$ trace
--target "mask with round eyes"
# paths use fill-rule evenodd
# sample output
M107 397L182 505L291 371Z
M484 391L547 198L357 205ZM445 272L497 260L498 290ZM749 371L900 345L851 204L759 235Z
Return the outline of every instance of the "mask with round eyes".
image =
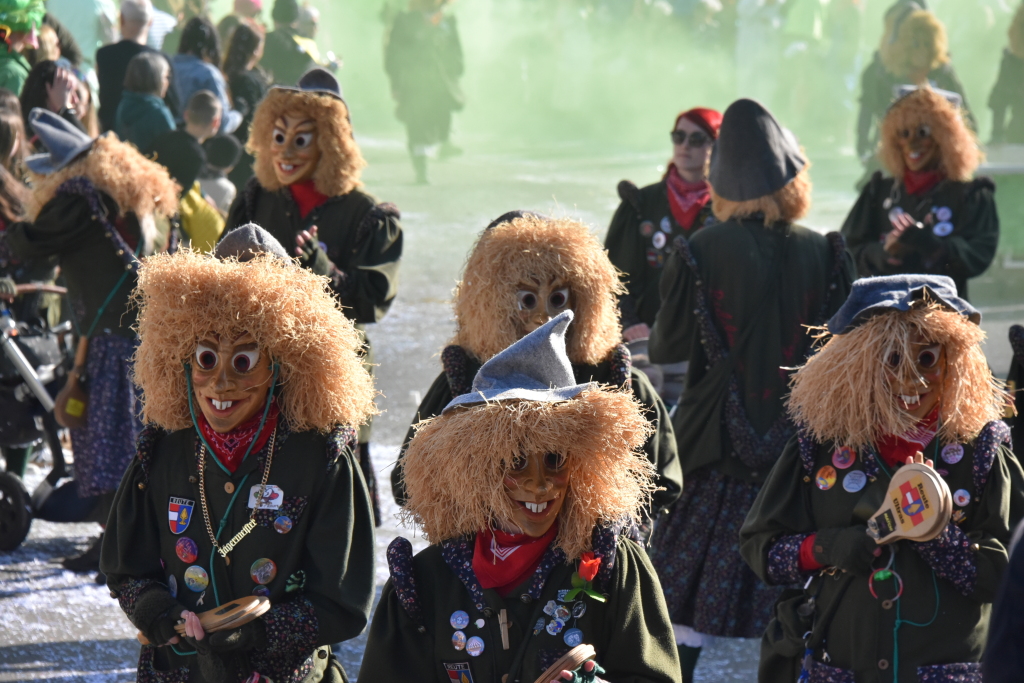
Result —
M564 454L548 452L516 456L509 464L504 480L505 490L513 505L514 509L509 531L523 533L535 538L542 536L550 530L563 506L568 485L567 459Z
M940 401L946 369L946 359L943 345L928 342L916 334L917 339L911 342L913 370L904 370L902 356L898 353L892 354L885 360L890 372L890 382L897 405L916 419L920 420L928 416Z
M931 128L928 124L921 123L916 126L900 130L898 134L898 142L904 163L909 170L917 172L930 169L939 163L940 150L937 143L932 135Z
M519 318L522 323L521 336L525 336L565 310L570 309L572 305L572 293L570 288L558 281L546 285L526 284L520 284L516 295Z
M201 411L213 430L219 433L229 432L245 422L264 408L273 375L272 363L261 352L253 337L247 333L236 339L208 337L198 343L191 364L191 369L194 397Z
M278 181L284 185L288 185L307 180L313 175L321 157L320 150L316 140L317 132L316 122L302 116L285 114L276 121L272 134L270 149L275 175Z

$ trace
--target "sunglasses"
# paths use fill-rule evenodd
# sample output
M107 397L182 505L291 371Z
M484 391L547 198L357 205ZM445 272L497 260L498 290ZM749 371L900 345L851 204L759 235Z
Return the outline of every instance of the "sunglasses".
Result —
M680 146L686 144L690 147L701 147L707 144L711 141L710 137L705 133L700 131L691 132L688 136L685 131L675 130L670 132L671 139L674 144Z

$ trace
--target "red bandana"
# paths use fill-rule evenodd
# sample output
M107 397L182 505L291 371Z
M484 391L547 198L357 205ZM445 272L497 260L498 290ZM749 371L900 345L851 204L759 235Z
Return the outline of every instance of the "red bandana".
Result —
M298 205L301 217L304 218L314 209L325 203L330 197L321 193L316 189L314 180L310 179L305 181L294 183L288 186L291 192L293 198Z
M279 410L275 399L271 404L263 430L257 437L256 433L264 411L259 411L243 424L231 431L223 434L215 432L201 412L198 416L199 428L218 461L232 473L236 471L254 438L255 442L251 452L258 452L266 443L278 422Z
M674 164L670 164L665 177L671 211L676 221L684 230L689 231L699 213L710 200L710 196L708 183L702 180L691 183L683 179L679 174Z
M477 533L472 566L475 574L482 588L495 588L502 597L506 597L511 591L521 584L535 571L544 553L557 534L557 522L544 536L535 538L522 534L510 534L500 530L485 530Z
M932 189L945 178L944 174L938 170L922 171L912 171L908 169L904 171L903 181L904 185L910 195L916 195L924 193Z
M931 413L908 432L900 436L887 435L878 442L878 451L885 463L891 468L905 464L907 457L913 457L917 452L922 451L934 439L938 429L939 405Z

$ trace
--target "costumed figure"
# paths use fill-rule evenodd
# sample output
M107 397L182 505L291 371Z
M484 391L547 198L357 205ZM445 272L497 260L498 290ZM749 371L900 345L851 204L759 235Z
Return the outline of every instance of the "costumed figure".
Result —
M1014 485L1023 473L1009 449L1009 429L1000 419L1008 397L1000 382L994 380L983 352L979 313L958 295L951 279L942 276L900 275L857 280L847 301L817 337L825 344L794 376L788 409L799 429L770 474L740 532L742 556L765 582L794 588L783 593L762 642L759 682L789 683L798 680L851 682L884 683L891 681L982 681L980 664L991 607L1006 565L1012 513L1024 500L1024 490ZM953 494L947 508L911 478L897 489L896 502L887 502L894 478L906 476L901 467L915 463L931 466ZM889 542L868 535L883 504L896 505L904 520ZM938 523L933 540L916 540L908 530L934 517Z
M353 135L347 107L336 78L324 69L314 69L301 78L297 87L274 86L258 105L245 149L255 157L254 176L236 198L228 214L226 231L251 221L263 226L282 244L299 257L300 264L318 275L326 276L345 313L363 335L364 325L378 322L385 316L397 292L398 270L403 241L398 209L392 204L378 204L374 198L360 190L359 175L365 164ZM360 430L359 460L374 500L375 511L379 520L376 480L369 453L370 425L368 421ZM372 349L366 339L365 362L372 373Z
M46 9L43 0L0 0L0 88L5 88L17 96L21 93L32 66L22 53L26 48L39 49L38 30L42 27Z
M721 122L721 113L711 109L695 108L678 115L672 131L673 157L662 180L641 189L628 180L619 182L618 192L622 202L613 217L605 241L611 263L626 275L626 292L619 297L623 336L632 354L634 363L644 371L667 404L674 405L678 400L686 370L685 362L666 367L647 364L647 340L661 301L659 290L661 273L675 237L690 238L699 228L716 222L711 209L709 186L706 179L707 166Z
M912 90L892 105L883 122L879 156L892 178L875 171L848 215L841 230L861 277L907 273L946 275L953 278L960 296L967 298L967 280L983 273L994 259L999 236L999 224L994 197L995 184L987 177L971 178L981 158L974 134L966 125L955 103L956 95L923 88Z
M278 85L293 86L298 83L301 77L317 64L309 53L308 49L297 32L297 27L300 16L300 8L297 0L276 0L272 12L274 30L267 34L260 66L270 74L273 82Z
M1024 5L1020 5L1015 13L1008 32L1008 47L1004 50L997 79L989 96L988 105L993 112L991 144L1009 143L1014 144L1024 144Z
M483 364L466 393L451 400L440 416L420 424L405 459L409 518L422 527L430 546L413 557L410 541L399 537L387 548L390 573L370 628L359 680L440 682L507 681L679 681L671 630L657 577L637 538L636 527L654 489L654 469L638 450L652 430L642 405L627 393L594 383L577 383L566 350L565 333L574 313L566 310ZM588 645L597 651L595 661L546 671L571 649Z
M26 211L28 221L11 224L2 236L11 254L26 263L56 261L67 287L70 313L79 341L75 373L76 399L58 402L58 419L71 428L76 486L79 498L100 497L95 513L96 521L105 522L113 494L135 451L135 441L142 427L137 415L137 392L130 379L131 360L136 348L135 311L128 305L140 258L167 249L171 236L158 232L156 218L165 219L177 212L177 188L162 166L145 158L131 145L110 134L93 139L53 112L36 108L29 117L31 127L49 152L26 159L33 190ZM99 540L80 557L66 559L65 566L76 571L94 571L98 568Z
M374 593L374 538L371 502L355 456L356 428L373 411L373 380L361 365L359 334L342 314L324 278L298 268L280 244L260 227L248 224L227 235L212 255L185 250L147 259L140 270L136 297L140 343L135 368L147 426L118 491L103 546L101 564L113 597L150 644L142 647L138 668L138 681L347 681L328 645L358 636L366 624ZM269 612L230 630L207 633L196 615L237 599L253 595L269 598ZM183 619L185 634L174 629Z
M928 85L960 94L969 127L975 131L977 127L966 101L963 86L958 78L948 56L948 40L945 28L936 16L912 0L902 0L892 6L885 15L885 28L879 48L861 76L861 98L857 124L856 151L867 171L857 186L861 187L868 177L880 166L876 153L882 133L880 129L891 103L897 98L900 85L924 86Z
M481 364L566 309L574 312L577 321L568 332L568 355L577 381L613 386L636 397L655 429L643 445L643 451L657 471L657 490L649 515L655 516L678 498L683 486L670 415L645 375L631 365L630 354L622 343L616 299L623 289L617 272L597 239L583 223L569 219L554 219L530 212L514 211L504 214L486 227L470 254L463 275L454 293L455 336L441 354L443 371L434 381L418 408L413 424L440 414L454 397L467 393ZM404 457L392 471L392 489L398 504L405 505L405 494L402 478ZM406 447L416 431L413 426L406 435Z
M391 84L392 95L396 102L396 117L406 125L408 139L408 148L418 183L427 184L427 158L435 154L442 159L460 154L461 150L450 142L452 112L464 108L464 96L458 82L464 70L462 49L455 18L443 11L450 0L410 0L408 11L399 13L394 18L385 47L385 68Z
M690 362L685 388L673 419L686 485L680 500L656 528L650 554L662 580L680 651L684 680L690 681L705 635L755 638L762 633L779 590L765 585L740 561L737 533L763 482L794 430L783 408L788 376L785 368L799 364L812 349L806 326L823 323L844 302L852 277L852 264L839 234L822 235L794 223L810 208L811 186L807 164L794 136L761 105L753 100L737 100L725 111L709 174L714 214L722 222L702 229L690 240L677 240L661 279L662 304L650 337L650 360L657 363Z

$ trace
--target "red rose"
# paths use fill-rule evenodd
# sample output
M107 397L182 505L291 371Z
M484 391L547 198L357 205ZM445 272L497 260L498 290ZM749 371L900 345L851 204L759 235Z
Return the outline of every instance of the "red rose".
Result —
M601 558L595 558L594 552L586 552L581 555L578 571L579 576L584 580L588 582L592 581L598 573L601 562Z

